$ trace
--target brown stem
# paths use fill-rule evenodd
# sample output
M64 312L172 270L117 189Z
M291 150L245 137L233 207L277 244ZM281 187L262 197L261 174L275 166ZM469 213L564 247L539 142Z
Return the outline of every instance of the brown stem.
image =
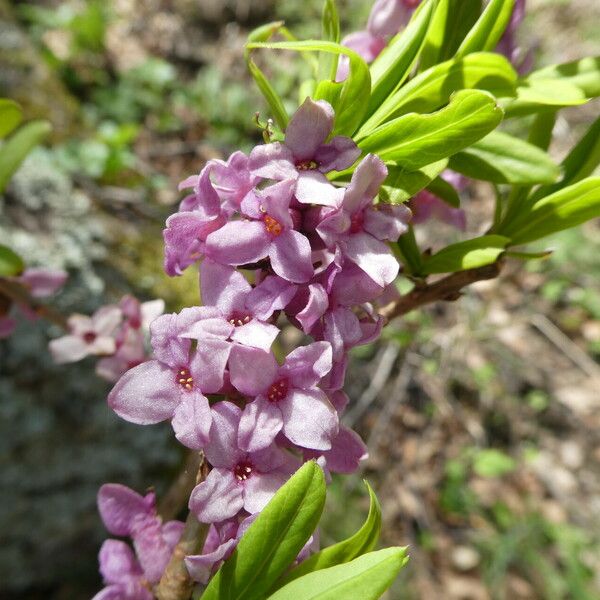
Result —
M417 285L414 289L397 300L383 307L379 312L388 321L427 304L441 300L446 301L455 301L460 297L462 288L475 282L496 278L501 270L503 264L499 261L493 264L454 273L442 279L430 284Z
M51 307L40 303L32 297L26 288L18 283L0 278L0 294L9 298L12 302L29 307L32 310L39 316L59 326L64 329L67 329L67 319L60 313Z
M198 452L189 452L186 458L183 468L171 485L167 492L163 496L159 506L158 511L165 522L176 517L183 507L187 505L191 492L197 483L197 476L201 463L201 454Z
M180 540L176 546L160 581L155 590L155 595L158 600L189 600L193 591L194 583L189 574L185 565L184 556L198 554L203 546L210 525L199 522L191 511L187 517L184 530ZM196 480L196 485L204 480L208 472L208 466L201 454Z

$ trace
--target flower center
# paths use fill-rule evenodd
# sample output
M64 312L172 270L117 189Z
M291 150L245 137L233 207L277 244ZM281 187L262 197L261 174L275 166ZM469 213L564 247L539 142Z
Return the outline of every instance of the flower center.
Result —
M350 233L357 233L362 231L364 222L364 215L362 211L360 211L353 214L351 218Z
M194 381L188 368L186 367L182 367L177 370L176 381L184 391L192 391Z
M235 326L241 326L247 324L251 320L251 316L249 314L241 313L235 311L230 314L228 321L231 324Z
M266 231L270 234L276 237L280 235L283 231L283 226L277 220L270 216L271 215L266 214L263 218L264 223Z
M288 381L285 379L281 379L272 384L268 390L267 395L268 400L273 403L278 402L286 398L288 391Z
M89 344L93 343L96 339L97 338L97 334L95 332L91 331L90 332L86 332L83 336L84 341L88 344Z
M313 159L309 160L297 161L295 165L297 170L301 171L305 171L317 169L319 167L319 163Z
M237 480L241 482L242 481L246 481L251 475L253 471L253 465L249 460L245 460L238 463L234 468L234 474Z

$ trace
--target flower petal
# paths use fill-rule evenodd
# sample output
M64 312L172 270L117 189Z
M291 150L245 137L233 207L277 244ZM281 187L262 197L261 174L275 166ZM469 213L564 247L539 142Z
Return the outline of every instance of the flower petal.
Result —
M198 450L203 448L208 442L212 419L210 407L207 398L199 392L193 391L184 394L182 400L175 410L172 422L172 426L176 437L182 444L191 449Z
M116 484L105 484L100 487L97 497L98 509L103 522L110 533L119 536L126 536L131 534L131 528L133 520L154 515L154 495L150 494L144 497L124 485Z
M295 194L298 201L304 204L314 204L335 207L340 205L344 196L344 189L335 187L320 171L314 170L300 172L297 181Z
M200 269L200 283L202 302L206 305L217 306L224 315L228 315L232 310L242 310L245 306L245 300L252 288L242 273L232 267L223 265L206 258L202 263Z
M240 420L238 435L238 445L242 449L249 452L255 452L266 448L273 442L283 425L281 410L275 404L268 402L264 397L259 397L253 402L248 403L245 407Z
M225 369L228 361L231 349L231 344L223 340L212 338L207 338L203 340L200 340L190 360L189 366L191 374L194 380L194 388L206 394L215 393L219 391L223 386Z
M256 396L267 390L268 387L273 383L278 371L278 365L272 353L263 351L259 349L235 345L231 351L229 365L230 378L232 385L242 393L251 396Z
M387 245L368 234L363 234L359 233L349 237L345 245L345 253L349 259L358 265L374 282L383 287L394 281L399 271L399 264Z
M108 396L108 404L118 415L129 422L146 425L156 423L171 418L181 399L181 393L176 382L176 373L155 359L141 364L126 372L115 385Z
M212 410L212 424L210 432L210 438L204 449L208 461L215 467L230 469L236 464L242 454L237 446L238 428L242 412L241 409L231 402L225 401L221 401L213 405Z
M273 143L258 145L252 151L249 157L248 166L252 174L257 176L278 181L297 177L297 172L294 165L294 158L291 151L283 144L279 142L273 142Z
M193 580L205 584L207 584L212 574L215 570L218 564L229 556L237 544L237 539L230 539L219 545L216 549L211 552L203 554L186 556L184 559L187 570Z
M314 275L314 269L312 264L310 243L306 237L297 231L293 230L284 231L284 232L275 239L271 245L269 252L269 256L271 260L271 265L276 274L289 281L295 283L300 283L308 281Z
M295 285L282 278L275 276L267 276L264 280L259 283L249 294L246 301L246 306L257 319L264 320L270 318L275 310L280 310L285 308L295 295L297 289Z
M294 349L287 357L280 371L282 375L288 379L291 386L299 389L303 389L316 386L323 377L330 371L332 364L332 348L330 343L326 341L319 341Z
M92 319L93 328L98 336L110 336L120 323L123 316L121 309L117 306L110 305L102 307L93 314Z
M269 351L273 342L279 333L279 329L274 325L254 319L243 325L235 327L231 337L232 340L240 344L257 348L265 351Z
M100 572L103 578L104 583L111 584L127 583L133 578L141 577L143 573L133 551L129 545L122 541L111 539L103 541L99 554Z
M380 240L397 241L400 236L408 231L408 223L412 216L410 209L404 205L393 205L379 204L376 208L364 210L364 230Z
M348 168L361 156L361 151L356 144L351 138L344 136L335 136L330 142L319 147L315 155L315 159L319 164L319 170L324 173L334 170L340 171Z
M254 473L244 484L244 509L252 514L261 512L277 491L286 481L289 477L285 473L277 472L272 472L268 473Z
M311 390L292 390L284 401L279 403L284 420L283 433L293 443L301 447L319 450L330 450L332 443L332 439L337 435L339 423L337 414L324 392L317 389Z
M236 515L244 507L243 486L238 484L231 471L218 468L213 468L204 481L195 487L191 494L189 505L190 510L195 514L199 521L206 523L221 522Z
M208 236L206 243L206 255L221 264L236 265L241 265L255 262L267 256L271 240L262 222L254 221L234 221L227 223L222 227Z
M327 102L322 100L314 101L308 96L290 120L285 131L285 145L291 150L296 161L312 160L317 150L333 130L334 114L332 106Z
M373 154L368 154L357 166L352 176L351 181L346 190L343 201L343 208L349 213L353 213L369 205L377 195L381 185L387 176L388 172L386 167L382 160L377 156Z
M81 337L76 335L68 335L49 341L49 349L52 355L54 361L58 364L62 364L79 361L88 355L89 347Z

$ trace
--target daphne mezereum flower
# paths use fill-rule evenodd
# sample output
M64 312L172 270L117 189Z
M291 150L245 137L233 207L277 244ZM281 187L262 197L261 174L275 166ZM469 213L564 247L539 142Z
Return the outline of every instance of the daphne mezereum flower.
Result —
M206 242L206 255L217 263L232 265L243 265L256 262L268 257L272 268L277 275L290 282L304 282L309 280L314 273L309 240L303 234L296 230L290 207L294 191L295 181L288 179L246 196L241 207L243 219L234 221L230 221L207 237Z
M334 208L323 208L321 221L316 230L328 246L337 244L345 257L363 270L377 285L384 287L395 279L399 270L398 262L391 250L384 240L396 241L400 235L406 232L411 213L409 209L403 205L380 204L374 205L374 200L387 174L387 169L382 161L376 155L368 154L357 167L339 205Z
M223 401L212 406L213 416L209 442L204 447L205 456L213 467L205 480L194 488L190 497L189 508L201 522L211 523L224 521L235 516L243 509L251 514L260 512L279 488L299 466L298 461L290 454L273 445L257 452L249 452L241 449L238 443L238 430L242 413L240 408L231 402Z
M151 338L155 359L143 363L126 372L112 389L108 397L109 406L124 419L137 424L151 424L170 419L177 438L183 444L194 449L200 449L209 437L211 414L205 394L218 392L223 385L224 372L229 355L231 344L226 341L232 326L224 327L217 310L207 307L184 309L181 313L164 315L156 319L151 326ZM207 335L193 350L191 340L180 335L201 318L204 318Z
M98 506L101 517L107 529L111 534L132 539L135 550L135 555L126 543L115 540L105 540L100 552L100 569L107 587L95 596L93 600L142 600L154 598L148 587L158 582L184 529L184 523L177 521L170 521L164 524L157 514L154 493L142 496L125 486L117 484L105 484L100 489L98 495Z
M117 305L107 305L99 309L90 317L78 314L71 315L67 322L69 333L62 337L50 341L49 348L55 362L60 363L76 362L89 355L112 355L116 349L114 334L122 319L122 311Z
M314 101L309 97L304 102L289 121L285 134L285 141L266 144L255 147L250 154L249 167L252 173L264 178L276 180L293 179L296 183L294 191L296 199L303 204L335 205L341 192L328 181L324 174L334 170L340 171L351 166L360 155L360 151L352 139L344 136L337 136L326 142L333 129L334 119L334 111L330 104L322 100Z
M332 361L332 351L328 342L317 342L294 349L280 367L272 354L245 347L232 348L230 367L231 384L243 394L256 399L245 406L239 426L238 441L240 448L250 451L260 450L273 442L280 431L294 444L301 447L322 450L331 449L331 441L338 431L338 417L326 394L317 385L330 372Z

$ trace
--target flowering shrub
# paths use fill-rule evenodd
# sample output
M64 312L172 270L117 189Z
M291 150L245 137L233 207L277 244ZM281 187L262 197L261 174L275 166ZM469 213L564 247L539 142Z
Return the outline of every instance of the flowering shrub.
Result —
M373 552L380 530L379 506L370 488L371 508L364 526L351 538L319 552L317 526L330 473L353 473L368 453L360 437L341 423L349 400L343 390L350 349L377 339L386 321L433 300L455 300L467 283L498 276L506 258L535 259L538 255L514 248L600 215L600 180L591 175L598 165L598 120L559 167L547 154L557 110L600 95L600 71L595 60L548 67L525 76L531 59L515 42L516 29L525 15L521 0L464 1L450 0L377 0L365 30L341 39L334 0L326 1L323 16L324 41L270 41L279 32L290 35L278 22L260 28L252 34L245 53L249 69L266 99L273 118L259 123L265 140L248 154L236 151L226 160L212 160L179 185L189 193L166 223L164 269L172 277L198 265L202 304L164 315L161 301L141 304L131 296L88 317L73 315L67 322L68 335L52 341L49 348L58 362L76 361L90 354L101 355L97 373L116 382L107 401L120 418L145 426L170 419L177 441L201 456L198 477L190 486L187 522L161 521L152 493L145 497L116 484L102 486L98 498L100 513L109 533L132 538L135 554L125 542L108 540L99 555L106 586L95 599L191 598L195 585L202 598L293 599L342 597L362 599L379 598L407 560L403 547ZM486 234L431 252L419 249L413 228L433 216L465 231L466 211L460 207L460 193L470 178L492 183L497 205ZM258 49L320 53L314 79L303 82L299 108L290 116L275 88L254 61ZM297 328L303 343L282 357L277 337L284 326ZM504 120L533 116L520 126L530 132L527 142L497 129ZM394 283L400 271L414 282L413 290L400 297ZM144 329L149 324L151 356L144 351Z

